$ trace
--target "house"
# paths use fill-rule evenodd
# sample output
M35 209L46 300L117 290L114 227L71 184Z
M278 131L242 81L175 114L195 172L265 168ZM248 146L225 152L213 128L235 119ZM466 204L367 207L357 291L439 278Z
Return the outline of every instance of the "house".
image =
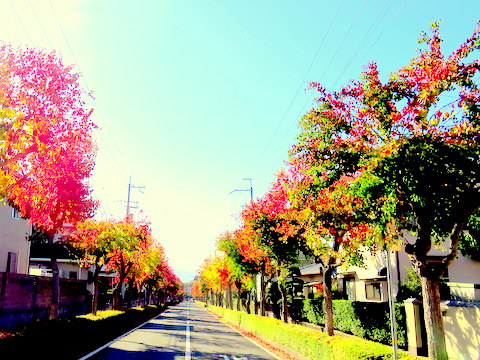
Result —
M364 250L365 267L343 265L337 269L337 281L340 290L346 299L361 301L388 301L387 274L387 262L386 251L379 251L373 255ZM480 300L480 261L472 260L466 257L459 251L457 259L451 263L444 275L444 279L449 290L451 298L463 300ZM396 251L390 251L392 290L394 297L398 294L400 281L407 279L407 269L413 268L403 245ZM430 263L439 263L446 254L447 242L442 245L433 247L428 255ZM415 240L412 236L404 234L404 239L410 243Z
M14 207L4 204L0 206L0 272L24 274L28 274L29 268L30 246L29 237L32 233L32 226L27 219L21 218L19 211Z
M379 251L373 255L366 250L364 251L365 267L343 265L337 269L337 281L339 289L345 299L356 301L388 301L387 272L387 260L385 251ZM406 268L409 261L406 257L407 262L400 262L400 257L398 252L391 252L390 257L392 269L392 283L393 293L397 295L399 280L407 278L406 273Z
M303 290L303 294L305 298L313 298L317 292L319 288L323 283L323 275L321 271L321 265L319 264L305 262L300 268L300 276L296 276L304 282Z
M93 294L94 290L93 278L94 266L83 267L78 260L71 253L66 246L58 241L59 235L56 238L53 249L56 255L60 279L66 279L83 281L86 285L86 289L88 293ZM51 262L51 253L52 249L47 243L40 241L32 242L29 274L33 276L52 277ZM111 291L113 280L115 274L101 271L99 280L100 290L99 308L104 308L111 299Z

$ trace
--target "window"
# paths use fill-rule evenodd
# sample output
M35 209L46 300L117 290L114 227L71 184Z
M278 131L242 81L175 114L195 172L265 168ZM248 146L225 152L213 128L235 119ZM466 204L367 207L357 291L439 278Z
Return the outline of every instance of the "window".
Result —
M16 219L20 219L20 213L18 209L14 207L12 207L12 218Z
M344 290L345 298L348 300L355 301L355 279L353 278L345 278L344 281Z
M9 273L16 273L17 271L17 253L13 252L8 252L8 256L6 272Z
M438 271L444 266L442 262L444 257L441 256L437 257L433 256L429 256L428 258L427 256L427 264L432 270L436 272ZM448 268L446 268L442 276L442 280L449 281L449 277Z
M379 283L367 283L366 286L366 296L367 300L381 300L381 284Z

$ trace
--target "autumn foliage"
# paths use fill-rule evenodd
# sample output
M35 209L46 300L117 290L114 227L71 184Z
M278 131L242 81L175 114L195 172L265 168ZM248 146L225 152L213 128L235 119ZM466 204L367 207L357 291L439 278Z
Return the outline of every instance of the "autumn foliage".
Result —
M19 208L20 212L38 226L47 231L58 229L65 223L72 223L91 216L96 205L90 196L90 191L86 182L93 168L96 148L93 138L94 124L91 119L92 110L85 105L85 93L79 84L79 75L73 71L73 67L63 65L60 56L53 52L49 53L35 49L15 49L3 43L0 47L0 99L2 115L0 134L4 141L0 154L0 187L3 197L11 201Z
M101 269L114 275L114 307L119 309L122 305L120 295L122 284L128 283L130 289L136 288L146 288L150 294L154 291L163 298L167 294L174 294L180 289L181 283L169 266L163 247L151 236L151 224L147 221L135 221L131 216L127 216L123 221L96 221L92 219L77 223L66 237L65 241L76 250L77 257L87 267L94 266L95 270L94 278L95 286L95 292L93 302L93 313L96 309L98 276Z
M80 76L73 67L64 65L60 54L32 48L16 48L4 43L0 44L0 197L15 207L38 228L47 234L49 242L53 243L55 235L61 233L69 235L68 242L74 246L82 264L86 266L94 266L96 283L101 269L115 273L117 285L115 289L116 306L120 307L118 299L122 283L129 281L133 285L163 291L163 295L172 294L180 289L181 283L168 265L163 248L152 238L149 223L135 221L130 216L121 221L96 221L92 219L98 204L92 197L88 181L94 166L96 150L94 138L95 125L92 120L93 109L87 105L89 96L79 84ZM56 259L52 254L53 290L50 318L57 318L59 309L59 273ZM94 302L98 296L96 292Z
M317 94L315 106L301 119L298 140L289 152L288 169L281 172L267 194L246 206L242 213L240 229L234 233L243 261L260 261L276 268L275 273L280 274L281 262L289 259L289 249L301 250L306 256L311 256L323 267L325 297L328 301L329 273L344 262L362 265L362 248L374 252L402 242L422 283L429 353L430 358L446 359L445 341L440 308L439 279L457 255L459 244L473 238L462 235L472 223L480 206L480 141L480 92L477 79L480 63L472 54L480 48L480 26L476 27L471 37L450 54L444 54L438 23L433 23L430 34L422 33L419 41L423 47L415 58L384 80L375 63L367 65L359 80L353 80L337 91L331 91L318 82L309 86ZM449 250L434 269L428 262L428 254L433 244L447 241ZM402 235L408 232L417 240L409 243ZM326 300L327 323L329 305ZM329 334L334 329L327 324Z

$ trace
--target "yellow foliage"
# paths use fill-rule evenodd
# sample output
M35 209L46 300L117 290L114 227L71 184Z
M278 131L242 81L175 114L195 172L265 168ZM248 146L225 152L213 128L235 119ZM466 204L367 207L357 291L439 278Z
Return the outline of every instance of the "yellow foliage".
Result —
M104 319L110 317L119 315L124 313L123 311L117 310L105 310L103 311L99 311L98 310L97 315L90 314L80 315L76 317L79 318L83 318L89 320L96 321Z

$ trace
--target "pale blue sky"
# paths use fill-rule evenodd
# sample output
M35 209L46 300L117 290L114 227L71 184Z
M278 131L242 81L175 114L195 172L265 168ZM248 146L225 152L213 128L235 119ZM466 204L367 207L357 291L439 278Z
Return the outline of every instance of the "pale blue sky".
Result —
M101 0L0 0L0 40L54 49L61 53L68 64L77 63L87 86L95 94L95 121L100 127L98 160L92 184L103 205L102 214L124 215L129 175L135 185L146 187L143 194L134 190L131 195L152 222L156 238L164 245L171 264L184 281L190 280L203 259L212 253L217 235L236 226L233 217L249 199L249 192L230 192L236 189L248 189L249 183L243 178L253 178L254 196L263 195L281 167L297 131L296 122L312 105L312 93L304 91L310 81L319 81L334 91L352 78L358 78L363 65L376 60L384 77L406 63L414 55L420 30L428 30L430 22L442 19L441 29L446 49L454 49L470 35L480 17L479 0L456 1L408 0L281 1L265 0L235 1L191 0L151 1Z

